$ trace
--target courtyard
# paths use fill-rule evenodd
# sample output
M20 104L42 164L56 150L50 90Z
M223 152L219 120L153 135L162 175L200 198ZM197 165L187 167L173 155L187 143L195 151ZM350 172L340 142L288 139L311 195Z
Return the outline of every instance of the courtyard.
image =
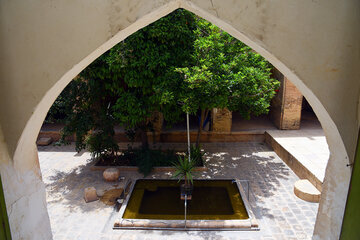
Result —
M0 9L1 28L0 106L0 239L46 240L51 239L286 239L360 239L360 206L360 140L359 69L360 29L356 26L360 19L360 4L357 0L301 1L227 1L187 0L147 1L35 1L30 2L18 1L2 1ZM112 126L140 127L131 121L142 119L138 137L148 151L144 127L152 110L170 114L164 121L181 113L173 111L182 108L183 113L199 113L199 134L208 116L230 116L224 106L230 111L236 110L248 117L249 113L242 106L257 110L267 106L273 92L277 92L272 117L277 129L266 129L266 133L250 133L263 140L245 142L247 135L230 133L236 129L227 124L227 138L215 139L223 129L212 126L211 133L204 132L202 139L209 139L208 143L202 140L206 155L207 170L196 177L205 179L230 178L242 179L243 189L248 190L250 203L259 222L259 231L226 232L220 231L114 231L112 226L118 214L113 207L99 201L84 203L84 188L93 186L101 193L109 189L123 187L127 181L133 182L143 176L135 172L120 172L125 180L112 184L104 182L100 171L91 171L90 154L97 155L105 152L100 149L87 148L90 152L85 151L83 140L90 134L92 146L105 147L111 154L119 152L116 143L125 141L108 136L121 137ZM37 138L44 120L59 97L88 107L85 112L72 107L66 108L70 113L83 113L67 133L70 138L76 129L77 152L73 145L37 147ZM298 126L291 106L301 106L299 97L292 95L295 86L319 119L323 132L310 130L306 136L287 130L282 133L277 130L289 125L289 119L295 120L289 126ZM222 104L190 111L184 100L192 98L188 103L206 103L189 91L197 80L215 80L210 87L200 93L219 90L206 98ZM322 193L319 203L309 203L294 197L294 183L299 179L307 179ZM165 29L163 24L146 35L146 28L172 13L184 10L189 11L177 26ZM252 67L237 65L244 58L222 57L231 56L242 49L247 51L241 56L248 60L264 58L268 63L257 65L266 72L261 73ZM238 40L250 48L236 42L236 47L224 48L226 54L214 54L228 44L207 44L209 39L230 40L229 36ZM269 64L283 74L283 89L269 78ZM229 91L237 96L230 108L217 98ZM194 17L195 22L189 21L192 13L221 29L228 34L217 34L219 30ZM69 86L80 92L74 98L62 94ZM148 176L148 178L170 178L172 173L164 172ZM203 27L217 31L215 38L202 34ZM165 146L171 133L164 132L158 135ZM156 36L154 44L143 41L145 36ZM207 46L215 46L208 54L200 55ZM112 89L107 98L99 89ZM247 87L242 86L242 78L251 85ZM158 103L171 104L161 109ZM266 79L275 84L261 84ZM99 74L89 68L100 68ZM292 101L286 101L286 96L293 96ZM85 92L86 88L91 91L90 98ZM231 82L232 87L228 88L223 84ZM78 78L81 73L85 73L83 80ZM230 79L221 73L230 73ZM182 136L177 142L186 142ZM111 77L103 76L108 71ZM251 91L243 95L242 90ZM167 59L176 56L175 61Z
M63 146L38 146L39 158L43 180L46 186L47 205L54 239L166 239L170 238L176 239L311 239L318 209L318 203L312 203L304 201L295 196L293 191L294 183L299 179L294 173L277 155L266 143L204 143L202 146L206 153L205 158L205 165L209 170L197 173L195 177L201 179L229 179L236 178L242 180L241 184L249 197L249 202L259 223L260 231L170 231L136 230L113 230L112 226L119 216L114 206L108 206L99 200L91 203L85 203L83 196L84 188L94 186L99 192L123 187L127 180L133 181L144 176L134 171L120 173L126 179L119 182L110 183L103 180L101 171L92 171L90 168L92 164L90 154L85 151L77 153L73 145ZM150 174L147 178L171 178L171 172ZM162 147L172 149L179 147L183 144L171 143L162 143ZM119 146L125 148L126 144Z

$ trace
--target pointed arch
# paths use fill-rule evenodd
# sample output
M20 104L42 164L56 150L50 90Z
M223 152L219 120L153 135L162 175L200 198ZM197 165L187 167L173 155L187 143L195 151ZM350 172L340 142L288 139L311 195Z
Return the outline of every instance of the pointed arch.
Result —
M140 18L130 25L116 34L90 53L83 59L66 72L45 94L35 108L33 113L27 122L19 140L14 155L14 165L24 164L25 159L29 156L34 156L34 146L37 136L47 112L57 97L70 81L86 67L97 58L118 43L138 30L179 8L183 8L188 10L216 25L252 48L274 65L278 69L297 87L310 103L321 123L326 135L330 150L330 158L327 169L323 189L323 193L321 201L315 229L315 236L321 236L323 231L328 231L335 236L339 234L344 210L350 175L350 170L345 167L348 162L349 158L340 134L336 125L320 101L309 87L308 88L298 75L272 53L270 49L266 49L258 38L252 38L245 32L240 31L228 23L222 20L217 16L201 8L189 1L181 0L169 2L157 8L150 13Z

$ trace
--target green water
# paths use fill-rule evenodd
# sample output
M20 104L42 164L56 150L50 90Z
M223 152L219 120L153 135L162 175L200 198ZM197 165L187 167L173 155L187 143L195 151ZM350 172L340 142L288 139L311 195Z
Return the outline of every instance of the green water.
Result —
M175 180L138 180L136 183L124 214L123 218L128 219L153 219L180 220L184 219L184 200L180 199L180 183ZM192 200L188 201L187 214L187 219L192 220L221 220L248 219L249 217L242 201L237 185L230 180L195 180Z

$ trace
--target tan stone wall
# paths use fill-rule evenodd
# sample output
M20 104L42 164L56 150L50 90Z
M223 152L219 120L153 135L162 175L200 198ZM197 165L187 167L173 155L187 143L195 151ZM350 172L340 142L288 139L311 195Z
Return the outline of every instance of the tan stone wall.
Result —
M272 100L270 115L273 122L279 129L284 130L295 130L300 128L302 104L303 96L296 86L290 82L290 80L283 76L279 71L275 69L274 71L274 75L281 83L279 91L275 97Z
M212 108L211 115L212 131L215 132L231 132L232 122L232 112L225 108L225 109L214 108L213 110Z
M302 104L303 96L293 83L292 84L285 76L284 80L283 111L281 126L281 129L292 130L298 129L300 128L301 116Z

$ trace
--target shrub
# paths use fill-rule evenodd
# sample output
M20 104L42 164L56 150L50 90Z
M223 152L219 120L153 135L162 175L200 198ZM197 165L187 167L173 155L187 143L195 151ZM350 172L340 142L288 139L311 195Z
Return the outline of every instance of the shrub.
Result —
M201 146L191 145L190 148L190 156L196 167L197 166L203 166L203 157L205 153L201 150Z
M153 167L162 166L171 166L173 161L174 162L177 158L177 156L174 151L168 150L164 152L159 149L155 150L141 148L143 149L134 149L130 148L127 150L123 152L122 158L129 160L129 164L133 166L138 166L139 170L140 173L144 174L145 177L150 174L153 169Z

